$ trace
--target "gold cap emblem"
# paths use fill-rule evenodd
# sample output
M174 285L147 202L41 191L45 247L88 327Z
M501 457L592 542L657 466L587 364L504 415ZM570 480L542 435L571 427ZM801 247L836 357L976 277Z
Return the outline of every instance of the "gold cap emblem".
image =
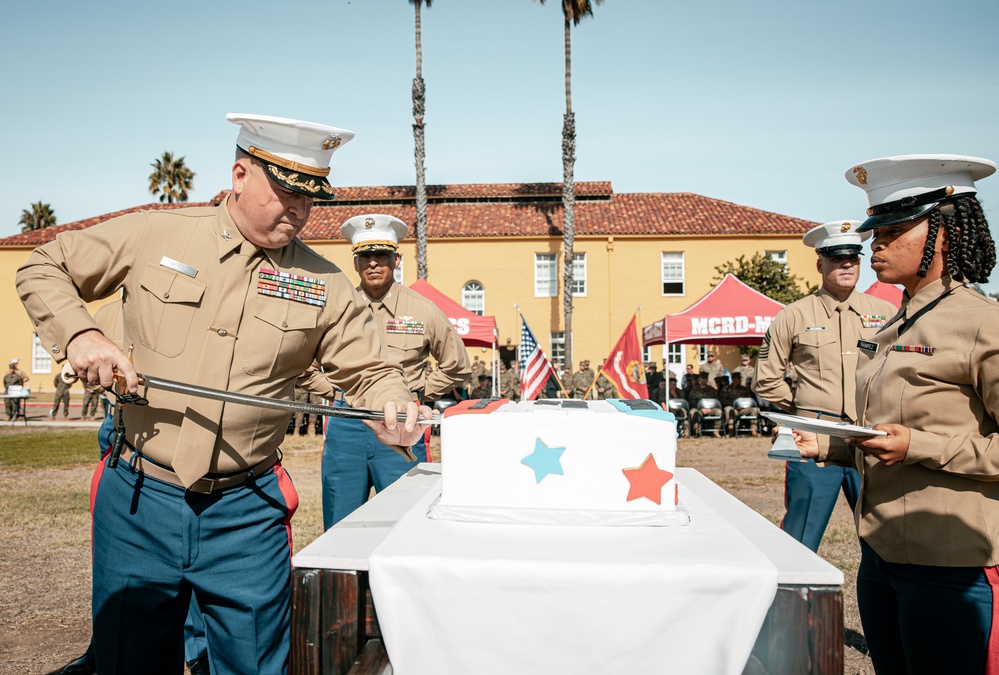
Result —
M850 223L843 223L840 228L840 233L845 233L850 231L852 227Z
M338 135L336 136L332 136L325 140L322 146L323 150L334 150L340 146L342 142L342 138Z
M370 217L365 219L364 223L365 229L371 229L375 224L375 219Z
M949 196L953 195L955 190L953 186L947 186L945 189L945 193L948 197Z
M867 173L865 169L861 166L857 166L852 169L858 181L861 185L867 185Z

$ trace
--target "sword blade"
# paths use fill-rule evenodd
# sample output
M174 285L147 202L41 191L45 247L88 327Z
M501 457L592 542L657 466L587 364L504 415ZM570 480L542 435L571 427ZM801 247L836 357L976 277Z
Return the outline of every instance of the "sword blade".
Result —
M300 412L346 418L384 420L383 411L339 407L283 400L248 394L234 392L174 381L146 374L137 374L142 384L151 388L242 405L295 412ZM433 419L418 419L419 425L440 425L440 415L435 415ZM399 413L397 421L405 423L405 413Z

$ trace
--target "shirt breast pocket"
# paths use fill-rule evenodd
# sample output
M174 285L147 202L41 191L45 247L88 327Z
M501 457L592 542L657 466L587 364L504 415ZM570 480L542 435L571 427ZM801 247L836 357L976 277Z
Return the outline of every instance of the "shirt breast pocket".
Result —
M424 335L387 332L384 336L390 355L403 364L412 364L420 359L426 339Z
M797 336L797 346L792 360L796 368L805 368L817 370L841 367L842 354L838 344L838 336L830 330L822 330L820 331L807 331Z
M319 308L283 299L257 295L254 317L248 322L244 321L237 344L239 361L248 375L278 377L292 372L301 373L312 363L318 339L316 328L318 324Z
M177 272L149 264L143 272L140 285L143 291L135 300L139 307L135 316L140 317L135 327L135 332L140 343L156 352L168 357L176 357L184 350L193 319L204 295L205 285Z

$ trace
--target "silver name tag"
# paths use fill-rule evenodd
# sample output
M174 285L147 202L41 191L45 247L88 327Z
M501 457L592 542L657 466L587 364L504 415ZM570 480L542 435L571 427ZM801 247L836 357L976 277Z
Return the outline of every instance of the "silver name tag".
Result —
M811 331L825 331L827 327L821 326L809 326L805 328L806 332Z
M176 271L192 278L195 278L198 272L196 268L164 256L160 261L160 265Z

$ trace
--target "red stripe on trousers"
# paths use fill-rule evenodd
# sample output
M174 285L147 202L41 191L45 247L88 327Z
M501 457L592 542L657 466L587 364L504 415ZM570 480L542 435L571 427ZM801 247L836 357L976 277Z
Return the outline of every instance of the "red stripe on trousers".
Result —
M91 518L91 533L92 555L93 553L93 516L96 497L98 487L106 466L105 461L110 450L110 446L102 455L92 476L89 499Z
M278 480L278 485L281 493L285 500L288 511L284 521L285 526L288 538L289 554L293 553L292 533L291 520L299 504L299 497L296 489L290 477L279 462L275 466L275 470Z
M985 675L999 675L999 568L994 566L983 569L992 591L992 619L987 649L987 657Z

